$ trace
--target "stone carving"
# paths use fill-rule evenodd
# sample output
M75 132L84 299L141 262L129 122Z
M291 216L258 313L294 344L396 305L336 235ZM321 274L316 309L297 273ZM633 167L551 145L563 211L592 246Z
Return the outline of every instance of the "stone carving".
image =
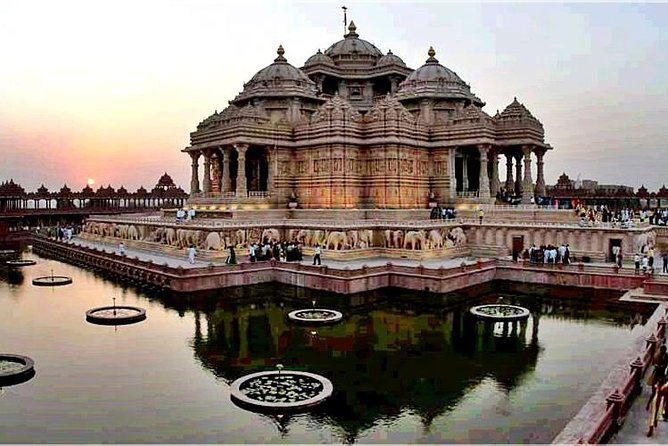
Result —
M433 249L438 249L442 248L444 243L443 236L440 230L434 229L429 232L428 239L429 247Z
M448 234L448 239L452 242L453 246L458 246L466 244L467 239L466 235L461 227L456 227L451 230Z
M274 228L269 228L271 229L265 229L262 234L261 239L261 240L264 244L265 240L268 244L270 242L277 243L281 241L280 232L279 230Z
M640 233L634 236L634 253L646 253L650 248L654 248L656 244L656 235L654 231Z
M237 245L245 245L246 243L246 231L242 229L239 229L234 232L234 244Z
M415 124L415 119L407 109L397 100L396 96L390 95L388 94L374 104L374 105L365 116L365 121L369 122L387 120L395 121L396 120L410 124Z
M424 249L428 248L426 241L426 236L424 230L418 231L407 231L405 235L403 246L404 249L407 249L410 244L410 249L414 250L417 249Z
M209 232L206 236L203 248L206 250L220 250L225 248L222 241L220 234L217 232Z
M340 231L332 231L327 235L326 249L341 250L345 249L347 245L347 233Z
M391 230L387 229L389 230L385 230L385 247L390 248L403 248L403 231L399 230Z
M139 232L136 226L134 225L130 225L128 229L127 235L130 240L138 240L139 238Z
M361 115L356 109L352 107L350 103L341 98L337 93L324 104L313 114L311 119L313 123L332 121L338 121L347 120L357 122L361 121Z

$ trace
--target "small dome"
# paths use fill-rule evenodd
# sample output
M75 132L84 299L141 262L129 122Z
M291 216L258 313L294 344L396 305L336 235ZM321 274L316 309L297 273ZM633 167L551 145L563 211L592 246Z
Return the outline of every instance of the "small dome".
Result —
M436 53L432 46L430 47L428 53L429 58L426 60L424 65L417 69L408 77L406 81L416 80L417 81L440 81L441 79L447 82L453 82L460 83L465 85L464 81L453 71L440 64L438 60L434 57Z
M255 97L282 97L287 96L312 97L316 97L316 88L315 84L304 72L288 63L284 56L285 52L281 44L277 50L278 57L275 58L273 63L257 72L248 83L244 84L244 90L235 98L233 102L245 100Z
M348 28L349 33L345 35L343 40L336 42L327 49L324 54L330 57L336 65L343 64L351 62L358 65L361 63L373 66L379 58L383 56L382 52L374 45L367 41L359 38L359 36L356 32L356 26L352 20Z
M308 82L311 80L302 71L288 63L286 58L283 56L285 52L281 44L277 50L278 57L275 58L273 63L257 72L253 77L246 85L251 86L255 83L265 81L271 81L278 79L289 81L303 81Z
M405 67L406 65L404 61L399 57L394 54L389 50L387 54L383 56L378 60L377 65L378 66L399 65Z
M507 125L528 124L542 130L543 127L539 120L533 116L529 110L522 104L518 102L516 96L512 103L507 106L502 112L494 117L495 121L501 124Z
M470 87L453 71L441 65L435 57L435 50L431 46L428 51L428 58L422 66L411 73L406 80L401 83L398 94L399 100L411 99L422 97L426 97L448 99L458 99L473 103L479 106L483 106L484 102L471 93Z
M64 186L61 188L59 193L62 195L66 195L71 194L71 190L65 183Z
M312 56L305 62L304 66L310 66L318 64L329 65L334 65L333 60L328 56L322 53L320 48L317 53Z

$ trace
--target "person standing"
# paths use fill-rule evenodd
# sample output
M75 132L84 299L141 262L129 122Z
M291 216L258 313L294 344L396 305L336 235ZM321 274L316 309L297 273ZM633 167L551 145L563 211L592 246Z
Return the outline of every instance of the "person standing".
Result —
M639 274L640 270L640 263L641 259L639 254L637 252L634 257L635 269L635 274Z
M662 269L663 273L668 273L668 250L666 250L662 255Z
M248 250L250 262L253 263L256 261L256 248L254 244L250 244L249 246L249 250Z
M482 224L484 215L484 212L482 208L481 207L478 211L479 224Z
M123 256L124 254L125 256L125 246L123 242L120 242L119 247L119 255Z
M314 251L314 254L313 265L316 265L316 261L318 265L321 265L321 248L319 244L316 244Z
M194 264L195 262L195 258L197 254L197 251L194 245L190 245L189 249L188 250L188 261L190 264Z

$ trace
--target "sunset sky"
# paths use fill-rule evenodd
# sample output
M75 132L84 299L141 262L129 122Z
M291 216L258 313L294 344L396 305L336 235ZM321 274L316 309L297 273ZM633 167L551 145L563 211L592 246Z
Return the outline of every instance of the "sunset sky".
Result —
M341 7L345 4L361 38L402 57L409 67L417 68L425 61L428 47L433 44L439 60L470 84L473 92L487 103L484 110L491 115L507 106L515 96L545 125L546 141L555 148L544 159L547 184L554 184L562 172L607 183L619 183L656 190L668 180L668 4L548 4L351 2L242 2L182 0L147 1L0 0L0 182L12 178L31 191L43 183L52 190L64 184L79 191L91 177L96 183L135 190L139 185L153 186L162 173L168 171L179 186L189 189L190 159L179 151L189 144L189 133L216 109L221 111L255 73L275 59L277 45L283 44L288 61L299 68L309 56L342 38L343 22Z

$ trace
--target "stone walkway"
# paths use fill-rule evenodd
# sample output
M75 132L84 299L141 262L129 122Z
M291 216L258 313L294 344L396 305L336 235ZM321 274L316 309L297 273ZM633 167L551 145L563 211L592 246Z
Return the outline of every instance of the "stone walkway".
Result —
M156 264L161 265L166 263L171 267L176 267L180 266L184 268L206 267L211 262L207 261L196 261L195 264L190 264L187 259L185 248L183 251L183 257L178 257L165 254L162 254L126 247L125 256L132 258L136 257L140 260L145 261L151 260ZM119 253L118 245L96 241L85 240L75 237L68 243L77 246L85 246L83 247L102 249L111 253Z

